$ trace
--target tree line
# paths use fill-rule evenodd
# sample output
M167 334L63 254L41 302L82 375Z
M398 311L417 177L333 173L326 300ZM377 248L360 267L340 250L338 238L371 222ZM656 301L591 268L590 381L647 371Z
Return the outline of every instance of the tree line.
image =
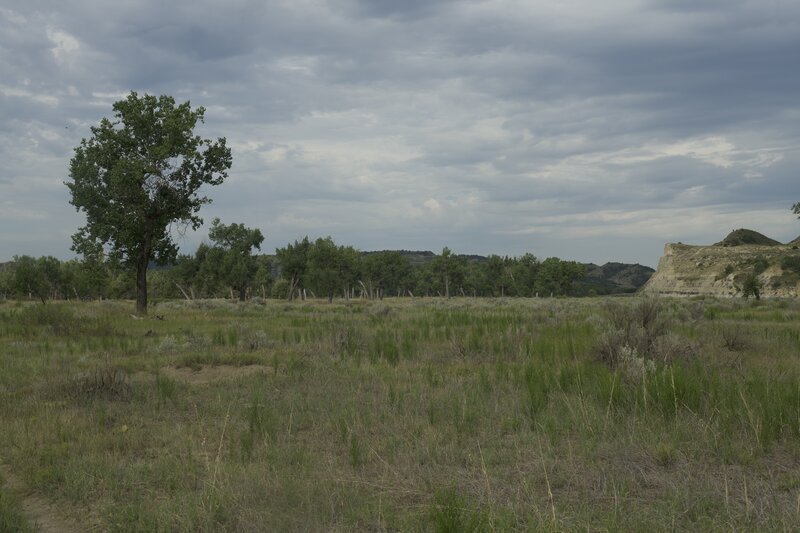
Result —
M273 256L254 254L264 240L261 231L238 224L225 225L215 218L209 233L209 242L201 244L193 255L181 255L170 265L152 265L147 273L150 298L229 298L243 300L255 297L285 299L323 298L331 301L335 298L381 299L385 297L454 297L551 296L576 295L574 283L585 275L585 265L552 257L541 261L531 254L515 257L492 255L482 260L452 253L447 247L423 263L412 263L409 255L399 251L362 252L349 245L339 245L330 237L311 239L305 237L276 250ZM0 297L38 300L135 298L135 269L112 258L104 260L93 257L61 261L53 257L20 256L0 272Z
M493 256L483 263L471 262L445 248L428 263L413 267L405 257L392 251L363 255L351 247L338 245L329 237L310 241L307 237L277 250L275 258L253 255L264 240L260 232L237 224L225 225L215 219L209 234L210 244L201 245L194 256L180 256L172 236L174 227L197 229L203 222L198 213L201 207L212 200L201 193L205 186L222 185L232 164L232 155L223 136L213 141L194 134L195 127L204 121L205 109L186 102L177 104L172 96L139 95L133 91L124 99L113 103L113 117L91 127L91 136L76 147L65 184L70 191L70 203L86 216L86 224L73 235L73 250L84 255L84 260L62 263L51 257L17 257L13 271L0 271L0 294L36 297L44 302L49 298L121 297L129 294L130 274L135 272L136 313L147 314L148 295L171 297L220 296L226 292L242 300L256 293L290 299L312 295L332 300L335 296L380 298L386 295L422 295L523 296L571 294L574 281L583 275L585 266L551 257L542 261L529 254L516 258ZM153 263L172 265L167 269L147 272ZM791 209L800 215L800 202Z

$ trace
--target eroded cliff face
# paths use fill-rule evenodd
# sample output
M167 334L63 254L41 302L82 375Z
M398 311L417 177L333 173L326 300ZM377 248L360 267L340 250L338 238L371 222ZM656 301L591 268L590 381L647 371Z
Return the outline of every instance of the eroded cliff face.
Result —
M800 274L783 266L786 257L800 257L800 250L790 245L769 246L747 245L725 247L721 246L694 246L679 244L665 244L664 254L661 258L655 273L642 288L642 292L669 295L704 295L724 297L742 296L742 288L745 277L755 273L761 287L761 295L765 297L797 297L800 292Z

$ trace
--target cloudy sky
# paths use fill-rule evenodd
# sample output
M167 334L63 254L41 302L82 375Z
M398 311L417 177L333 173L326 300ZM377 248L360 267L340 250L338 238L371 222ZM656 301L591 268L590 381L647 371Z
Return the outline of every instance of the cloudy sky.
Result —
M208 137L226 136L235 161L225 184L205 191L215 201L201 210L207 226L178 240L184 253L192 253L214 217L262 229L267 253L303 235L326 236L361 249L451 249L459 253L533 254L600 263L612 260L656 265L665 242L712 244L734 228L747 227L786 242L800 234L800 223L788 208L800 199L800 12L797 0L471 0L317 0L192 2L27 0L0 4L0 176L0 262L21 254L73 257L69 238L85 220L70 204L65 182L72 150L128 91L167 95L206 107L206 121L199 133Z

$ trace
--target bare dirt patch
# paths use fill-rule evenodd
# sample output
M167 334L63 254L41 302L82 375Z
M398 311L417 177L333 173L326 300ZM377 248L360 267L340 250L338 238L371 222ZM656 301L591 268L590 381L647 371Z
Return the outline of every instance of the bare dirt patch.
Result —
M205 384L218 381L238 378L260 373L267 374L274 374L272 367L261 365L251 365L243 366L221 365L216 366L204 365L198 369L186 367L180 367L168 366L160 368L160 373L165 376L192 384Z
M25 516L37 529L41 533L78 533L88 529L81 526L58 509L56 505L39 495L29 490L13 473L7 465L0 463L0 471L5 481L5 489L15 494L21 503Z

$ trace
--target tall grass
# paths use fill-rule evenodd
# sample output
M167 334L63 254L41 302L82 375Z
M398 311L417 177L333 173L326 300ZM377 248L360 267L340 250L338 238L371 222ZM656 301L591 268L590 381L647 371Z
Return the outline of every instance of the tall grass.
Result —
M327 303L317 302L163 302L153 311L165 319L134 320L115 302L3 307L0 312L0 456L32 490L71 509L87 528L116 531L151 530L235 531L246 530L658 530L783 529L800 522L796 458L800 452L800 308L772 301L755 307L731 301L627 300L470 299ZM96 369L111 369L125 377L105 383Z

